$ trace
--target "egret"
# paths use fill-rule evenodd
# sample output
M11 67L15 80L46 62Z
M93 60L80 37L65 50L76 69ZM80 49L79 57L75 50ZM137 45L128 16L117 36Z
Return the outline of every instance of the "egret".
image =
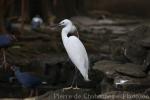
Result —
M38 89L37 89L40 84L42 84L41 80L35 76L34 76L27 72L21 72L19 68L20 67L15 66L11 66L11 68L14 72L17 80L18 80L21 85L23 85L23 87L30 89L30 96L33 96L34 92L35 93L37 97L38 94Z
M80 41L78 37L74 36L68 36L69 33L77 32L77 28L75 26L70 20L66 19L62 20L59 24L59 26L63 27L62 32L61 30L61 35L63 43L64 46L66 50L68 55L72 62L75 66L75 70L77 70L77 68L83 77L85 81L90 81L90 80L88 76L89 65L89 61L87 53L85 48L81 41ZM72 82L72 85L70 87L66 88L63 89L80 89L77 87L77 83L75 88L73 88L73 86L75 79L76 76L74 76L74 78Z
M2 50L3 56L3 61L2 65L6 68L8 63L7 64L6 57L6 52L5 52L8 47L12 46L14 40L16 40L15 36L11 34L2 34L4 35L0 35L0 49Z

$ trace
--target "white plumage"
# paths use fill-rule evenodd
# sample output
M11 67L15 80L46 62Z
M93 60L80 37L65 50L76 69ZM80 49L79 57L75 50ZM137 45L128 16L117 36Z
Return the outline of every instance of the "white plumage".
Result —
M32 22L40 22L38 23L43 24L43 22L42 18L38 17L40 16L36 16L32 18Z
M65 27L62 30L61 34L62 36L62 40L65 48L67 52L69 57L73 63L78 69L82 75L84 77L85 81L89 81L88 74L89 66L89 62L87 53L85 48L81 41L76 36L72 36L68 37L67 34L70 33L77 31L75 26L74 26L70 20L66 19L62 21L59 24L59 25Z

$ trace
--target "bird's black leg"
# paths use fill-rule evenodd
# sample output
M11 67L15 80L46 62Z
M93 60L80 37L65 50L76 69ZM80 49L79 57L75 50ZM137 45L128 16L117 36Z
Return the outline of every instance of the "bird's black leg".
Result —
M32 97L34 93L34 89L32 89L31 88L29 97Z
M4 48L2 49L3 55L3 64L2 64L6 70L7 66L6 55L6 53Z
M81 88L78 88L77 83L78 71L77 67L75 70L76 70L75 75L75 80L74 78L75 82L75 86L76 84L75 88L72 89L76 89L76 90Z
M75 75L74 75L72 83L70 87L64 88L62 89L64 90L68 90L73 88L74 83L76 79L77 71L78 71L76 67L75 68Z
M35 92L35 96L38 96L38 89L36 87Z
M76 67L75 68L75 74L73 78L72 85L71 86L75 85L74 84L75 81L76 83L77 71L78 71Z

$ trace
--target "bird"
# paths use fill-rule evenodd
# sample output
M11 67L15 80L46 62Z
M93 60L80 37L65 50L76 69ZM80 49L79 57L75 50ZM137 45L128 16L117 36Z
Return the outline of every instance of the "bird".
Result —
M42 84L41 78L40 80L39 78L35 76L30 74L31 73L25 72L21 72L19 67L18 67L14 65L12 66L11 67L11 68L14 72L16 78L20 84L24 87L29 89L30 91L30 95L28 96L32 97L34 94L34 92L37 97L38 94L38 86Z
M0 35L0 49L2 50L3 58L2 66L5 68L7 68L8 62L7 64L6 57L6 49L11 46L13 45L14 41L16 41L16 39L15 35L11 34L9 34L5 33L5 34Z
M76 36L73 35L69 36L67 35L70 33L72 33L77 32L78 35L77 29L75 25L70 21L72 20L66 19L62 20L58 25L58 26L62 27L61 34L63 44L70 59L75 66L75 71L76 69L75 74L76 74L77 72L77 68L83 77L85 81L90 81L88 74L89 68L89 61L87 53L85 48L82 42L80 41L79 36L80 35ZM72 85L70 87L64 88L63 88L64 90L71 89L80 89L77 87L77 83L75 88L73 88L73 86L76 76L77 75L75 75L73 81L72 80Z
M39 29L43 23L42 17L41 19L39 15L36 15L36 16L32 18L31 26L32 30L36 30L35 31Z

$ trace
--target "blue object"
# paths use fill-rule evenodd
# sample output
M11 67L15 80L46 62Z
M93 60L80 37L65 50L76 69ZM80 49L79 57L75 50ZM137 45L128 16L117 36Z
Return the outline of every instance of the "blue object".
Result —
M32 24L32 29L35 30L39 29L40 27L40 22L36 22L32 21L31 26Z
M6 35L0 35L0 48L6 48L12 45L13 43L13 37L10 35L4 34Z
M34 89L35 89L41 84L41 80L38 78L34 76L29 73L25 72L21 72L19 68L20 67L13 66L12 69L14 70L15 74L16 77L19 82L20 83L24 86L23 87Z
M38 15L32 18L31 26L33 30L37 30L40 29L41 26L43 22L42 17L41 19Z

